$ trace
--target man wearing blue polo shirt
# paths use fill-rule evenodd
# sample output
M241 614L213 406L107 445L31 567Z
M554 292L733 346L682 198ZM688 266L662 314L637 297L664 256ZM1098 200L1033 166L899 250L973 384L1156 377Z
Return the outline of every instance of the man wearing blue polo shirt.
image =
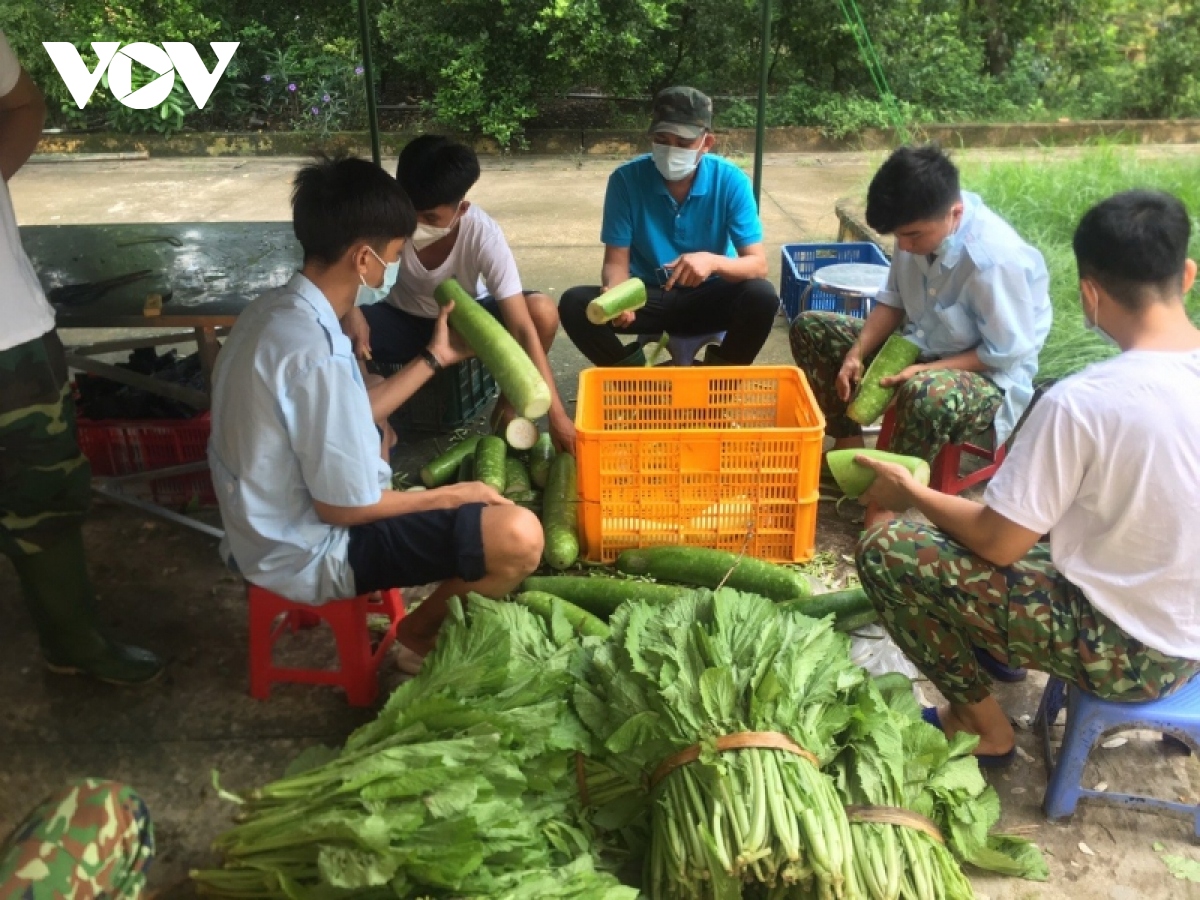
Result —
M722 344L707 349L705 364L751 365L768 336L780 301L767 276L762 227L747 176L731 162L710 153L716 140L711 129L711 100L697 89L672 86L655 97L651 128L653 151L619 166L610 177L606 193L601 239L606 244L600 286L577 286L563 293L559 307L562 325L579 350L598 366L640 366L646 361L639 345L626 345L617 335L661 334L689 336L726 332ZM586 318L586 306L601 293L633 276L646 283L649 302L640 310L625 313L607 324L595 325Z

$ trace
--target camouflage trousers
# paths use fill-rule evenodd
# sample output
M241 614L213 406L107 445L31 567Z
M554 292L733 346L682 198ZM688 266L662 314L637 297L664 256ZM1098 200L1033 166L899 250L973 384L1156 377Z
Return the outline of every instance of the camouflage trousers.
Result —
M961 443L989 431L1004 398L1003 391L983 375L959 370L943 369L921 372L913 377L897 390L895 428L887 449L896 453L923 458L931 463L947 443ZM846 354L862 330L863 320L834 313L809 311L798 316L791 326L790 339L792 354L797 364L806 374L819 405L826 416L826 432L833 438L860 436L863 427L846 416L847 403L838 398L835 382ZM863 362L869 365L873 355Z
M1042 670L1100 697L1116 701L1142 701L1170 693L1200 670L1200 662L1170 657L1135 640L1095 609L1081 591L1052 566L1048 548L1040 544L1017 564L1002 568L988 563L932 526L896 520L869 529L860 540L856 560L862 585L897 644L949 701L966 704L988 697L990 681L974 657L973 647L983 648L1010 665Z
M0 900L93 900L135 900L141 896L146 883L146 871L155 853L153 829L145 804L131 788L109 781L89 779L76 781L33 811L0 847Z
M35 553L54 543L68 527L80 527L90 502L90 469L77 443L74 408L68 389L68 373L63 346L54 330L43 336L0 353L0 552L10 557Z

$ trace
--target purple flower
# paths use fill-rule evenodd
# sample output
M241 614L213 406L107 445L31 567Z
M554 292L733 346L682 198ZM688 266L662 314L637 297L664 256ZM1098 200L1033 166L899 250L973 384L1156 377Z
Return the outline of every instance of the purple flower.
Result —
M297 89L297 85L294 83L288 83L287 89L291 92L295 92Z
M329 94L327 93L323 95L323 103L329 103L331 99Z
M363 66L357 66L354 71L356 75L361 76L364 72Z
M311 113L315 116L319 114L319 109L315 106L311 108Z
M272 80L272 76L270 74L266 74L262 76L262 78L265 82L269 82Z

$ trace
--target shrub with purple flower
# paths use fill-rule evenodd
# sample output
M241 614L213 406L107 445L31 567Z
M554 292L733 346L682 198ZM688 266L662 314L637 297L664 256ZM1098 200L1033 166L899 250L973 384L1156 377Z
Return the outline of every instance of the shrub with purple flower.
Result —
M269 58L269 72L263 75L258 106L270 126L290 126L299 130L317 130L322 133L365 126L365 99L362 81L363 67L354 63L354 59L328 50L317 54L301 54L293 50L275 51Z

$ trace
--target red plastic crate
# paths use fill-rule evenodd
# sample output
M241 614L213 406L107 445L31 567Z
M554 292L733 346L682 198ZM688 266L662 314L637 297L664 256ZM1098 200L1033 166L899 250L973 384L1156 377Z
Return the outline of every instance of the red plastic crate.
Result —
M188 463L204 461L211 427L210 413L204 412L190 419L176 420L77 420L79 445L96 476L120 476ZM209 471L199 473L152 479L144 482L147 492L154 502L167 507L185 508L198 502L202 505L216 505L216 499Z

